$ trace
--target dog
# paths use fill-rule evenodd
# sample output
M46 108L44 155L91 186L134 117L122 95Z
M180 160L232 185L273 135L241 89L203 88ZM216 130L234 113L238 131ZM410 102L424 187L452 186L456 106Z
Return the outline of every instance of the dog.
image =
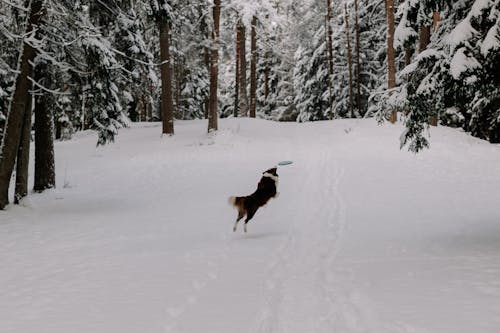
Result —
M277 191L279 177L277 173L277 166L264 172L259 182L256 191L247 196L239 196L241 197L231 196L228 201L230 205L234 207L238 210L238 215L232 231L235 232L239 221L246 216L244 227L244 232L247 233L247 224L253 217L259 208L264 206L272 198L277 198L279 194Z

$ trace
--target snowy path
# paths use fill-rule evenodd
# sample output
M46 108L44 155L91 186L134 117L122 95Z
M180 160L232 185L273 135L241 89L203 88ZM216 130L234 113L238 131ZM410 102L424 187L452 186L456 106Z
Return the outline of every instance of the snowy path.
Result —
M320 150L316 152L319 156L308 153L306 147L299 147L303 150L298 154L304 157L306 164L300 172L303 176L296 189L308 200L303 205L301 210L294 212L290 219L291 225L288 235L275 256L271 261L271 267L264 285L264 292L267 296L265 303L258 320L256 332L262 333L275 332L331 332L331 328L328 322L332 312L332 300L327 289L330 267L335 256L340 234L344 221L342 214L344 208L338 193L338 185L342 178L343 171L336 165L331 165L332 160L327 150ZM322 184L322 190L318 194L316 184Z
M306 124L286 124L247 119L221 120L221 130L215 137L204 135L205 121L178 122L175 138L160 138L158 124L140 124L131 129L121 131L116 144L95 150L95 137L86 132L69 142L57 143L58 189L42 195L32 195L25 207L11 207L0 216L0 333L160 332L164 333L231 332L268 333L338 332L347 333L497 333L500 326L500 228L500 148L446 128L433 129L432 149L417 156L399 150L397 139L402 128L391 126L379 127L371 121L341 121ZM226 205L227 196L251 193L263 171L280 160L293 160L295 164L280 168L280 196L259 211L248 226L248 234L231 231L236 212Z

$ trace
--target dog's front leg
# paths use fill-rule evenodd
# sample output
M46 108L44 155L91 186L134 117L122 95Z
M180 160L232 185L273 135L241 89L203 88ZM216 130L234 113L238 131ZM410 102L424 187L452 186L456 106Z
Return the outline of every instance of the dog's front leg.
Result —
M236 232L237 228L237 227L239 220L236 220L234 225L233 228L233 232Z

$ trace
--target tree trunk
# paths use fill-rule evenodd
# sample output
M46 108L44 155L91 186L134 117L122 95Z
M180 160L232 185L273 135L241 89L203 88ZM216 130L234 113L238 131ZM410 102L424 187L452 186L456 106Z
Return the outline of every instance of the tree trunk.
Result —
M217 96L218 74L218 58L219 36L220 16L220 12L221 0L214 0L213 13L213 21L214 25L212 33L212 45L210 61L210 110L208 118L208 132L217 131Z
M264 72L264 99L267 100L269 93L269 68L266 68Z
M437 31L440 19L440 14L438 11L434 11L433 16L433 21L432 30L433 32ZM432 126L438 126L438 116L436 113L435 115L431 115L429 118L429 124Z
M54 153L53 130L54 129L52 112L46 107L46 96L43 94L35 97L35 125L35 161L34 184L34 191L41 192L47 189L55 188L55 172ZM41 81L38 75L36 75L38 83Z
M255 119L256 115L256 76L257 56L256 33L257 18L254 15L252 20L251 37L251 58L250 81L250 117Z
M394 38L394 5L393 0L386 0L387 20L388 29L387 48L388 72L388 90L395 88L396 84L395 75L395 61ZM394 124L397 120L397 112L393 109L390 114L389 121Z
M436 32L438 28L440 20L440 12L438 11L434 11L433 14L433 32Z
M412 49L410 47L406 47L405 50L405 66L408 66L411 62Z
M236 35L235 56L235 90L234 109L233 113L234 117L238 117L239 113L239 97L240 91L239 93L240 86L239 88L240 82L240 39L241 39L239 26L236 29Z
M21 139L21 134L29 97L29 93L32 83L29 78L32 77L33 68L32 65L37 51L27 43L23 43L19 68L19 73L16 79L15 89L13 95L9 109L0 154L0 209L3 209L8 203L8 191L13 170ZM26 29L26 40L34 33L34 26L38 25L44 13L43 8L44 0L33 0L30 9L27 28Z
M355 3L355 23L356 43L356 47L355 45L356 53L356 83L357 87L356 100L357 108L360 115L363 114L361 104L361 78L360 55L360 37L358 19L358 0L355 0L354 5Z
M205 52L204 57L204 61L208 74L210 71L210 49L207 47L204 48ZM209 119L208 118L210 103L210 98L209 94L208 94L205 99L204 108L204 115L205 119ZM208 37L207 35L207 41L208 39L209 35Z
M172 63L173 65L171 67L172 71L173 85L173 102L174 118L183 119L184 119L184 114L180 114L180 107L179 109L180 101L180 96L181 76L181 72L180 65L174 58L176 57L172 57Z
M327 12L326 19L327 37L327 41L328 63L328 78L329 100L329 105L330 115L333 119L333 89L332 85L333 69L333 60L332 39L331 16L331 0L326 0Z
M419 53L420 53L425 50L430 42L430 40L431 26L421 26L419 33Z
M347 49L347 57L349 73L349 109L351 118L354 118L353 103L353 93L352 72L352 57L351 52L350 37L349 22L349 18L347 8L347 3L345 3L345 25L346 29Z
M239 65L240 73L240 93L239 100L240 114L243 116L248 116L247 86L246 65L246 30L243 24L240 19L238 26L240 33L240 39L239 43L240 55L240 67Z
M29 92L26 106L21 134L21 139L17 155L15 187L14 204L19 204L22 199L28 195L28 179L29 159L31 138L32 118L32 96ZM32 89L32 83L30 89Z
M173 111L172 86L172 76L169 45L169 23L163 20L159 23L160 35L160 47L161 69L162 93L161 99L162 127L162 134L172 135L174 134Z

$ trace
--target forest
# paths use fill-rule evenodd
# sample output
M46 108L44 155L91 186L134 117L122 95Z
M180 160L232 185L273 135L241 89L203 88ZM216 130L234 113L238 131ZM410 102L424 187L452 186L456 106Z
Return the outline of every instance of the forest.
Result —
M97 146L112 143L119 130L133 122L163 121L162 134L174 135L175 120L208 119L208 132L217 130L217 119L228 117L257 117L277 121L304 122L345 118L375 118L379 121L402 121L406 128L401 137L401 145L416 153L430 144L425 129L436 125L460 128L474 136L495 143L500 143L500 51L500 2L496 0L427 1L407 0L310 0L306 1L284 0L254 1L232 0L97 0L93 1L37 0L0 0L0 137L2 141L0 157L0 208L5 207L10 179L16 166L16 202L27 194L28 153L31 140L35 148L35 192L54 187L53 140L67 140L76 132L91 129L98 132Z
M500 0L0 0L0 333L377 333L499 333L500 321Z

